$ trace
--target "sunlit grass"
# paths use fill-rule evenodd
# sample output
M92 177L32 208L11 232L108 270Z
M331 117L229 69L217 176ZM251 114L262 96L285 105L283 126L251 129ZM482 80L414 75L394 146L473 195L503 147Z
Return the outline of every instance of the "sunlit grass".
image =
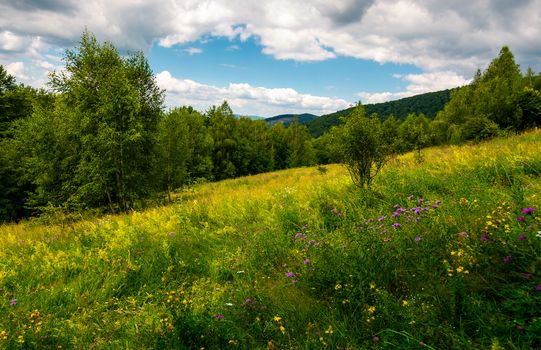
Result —
M74 221L52 216L46 226L36 221L0 226L0 345L6 348L207 348L415 348L422 346L437 348L487 348L497 346L526 349L541 346L541 259L541 178L541 132L536 132L475 145L425 149L420 164L411 153L391 159L369 190L362 191L353 186L344 167L337 165L326 166L326 171L316 168L302 168L194 186L173 196L176 203L139 212Z

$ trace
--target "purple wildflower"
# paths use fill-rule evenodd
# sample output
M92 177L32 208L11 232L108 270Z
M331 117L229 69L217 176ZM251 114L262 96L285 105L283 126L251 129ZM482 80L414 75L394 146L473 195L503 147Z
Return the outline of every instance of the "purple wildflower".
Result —
M523 233L522 232L519 236L519 240L523 241L524 240L526 239L526 235Z
M538 292L541 292L541 284L538 284L536 288L537 293Z
M224 315L218 314L214 316L216 320L217 319L223 319L224 317Z
M10 304L12 305L10 306L13 306L17 304L17 300L15 297L14 299L12 299Z
M531 280L533 278L533 274L529 272L525 272L527 273L523 273L522 276L525 280Z
M422 204L424 201L424 199L423 198L419 198L417 202L418 204Z
M411 216L408 215L407 218L408 221L411 221L412 220Z
M378 220L379 222L383 221L386 217L384 214L383 216L379 217Z
M391 225L391 226L396 229L397 229L402 226L401 225L401 224L396 222Z
M414 196L415 195L410 195L406 198L409 200L413 200Z
M416 236L414 240L416 244L419 244L421 242L422 238L423 237L417 236Z
M509 264L511 260L511 256L505 256L503 259L503 263L505 264Z
M306 258L303 262L305 265L309 265L311 263L310 259Z
M485 234L483 234L481 238L482 241L487 241L488 240L488 236Z
M285 277L292 278L296 275L292 272L288 272L285 274L287 276Z
M372 340L375 342L379 342L380 341L380 337L378 336L373 336Z
M523 216L519 216L515 219L520 222L524 222L525 221L525 217Z
M529 208L523 208L521 212L525 214L532 214L536 209L532 207L527 207Z
M464 237L468 237L468 233L466 231L462 231L464 232L461 232L461 236Z

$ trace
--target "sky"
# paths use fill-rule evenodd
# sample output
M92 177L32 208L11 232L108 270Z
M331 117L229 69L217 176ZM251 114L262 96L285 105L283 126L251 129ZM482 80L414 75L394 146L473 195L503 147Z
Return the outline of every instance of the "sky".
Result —
M0 64L21 83L46 88L49 72L63 68L64 50L76 47L85 28L102 41L111 41L122 53L144 51L159 86L166 90L166 107L190 105L202 112L226 99L236 114L268 117L284 113L310 113L321 115L346 108L358 102L376 103L468 84L477 69L485 69L504 44L509 46L524 72L529 66L536 72L541 71L541 0L313 0L0 0Z

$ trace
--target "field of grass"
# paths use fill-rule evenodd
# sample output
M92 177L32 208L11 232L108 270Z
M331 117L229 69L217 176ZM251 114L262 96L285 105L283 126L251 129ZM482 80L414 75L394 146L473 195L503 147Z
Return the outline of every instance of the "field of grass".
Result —
M178 194L173 205L128 214L64 223L52 219L48 225L32 222L0 226L0 348L155 349L215 349L234 348L257 349L404 349L425 347L431 349L528 349L541 347L541 131L475 145L427 149L420 165L410 153L390 161L379 175L370 191L355 189L344 167L302 168L196 186Z

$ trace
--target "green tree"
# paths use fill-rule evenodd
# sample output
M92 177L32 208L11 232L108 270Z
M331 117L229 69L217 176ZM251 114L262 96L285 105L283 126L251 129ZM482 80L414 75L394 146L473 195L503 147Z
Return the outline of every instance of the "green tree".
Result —
M422 159L421 149L431 144L431 138L429 125L430 121L423 115L410 114L400 126L399 131L401 149L403 152L413 150L416 152L416 161L421 163Z
M159 166L162 170L164 188L168 196L169 202L171 202L171 192L175 189L179 188L187 183L189 174L187 166L191 155L192 149L190 149L188 140L189 136L188 126L183 119L183 109L176 108L169 111L160 123L160 146L162 159Z
M306 126L299 123L297 117L295 117L294 122L287 128L285 133L287 148L286 166L289 168L313 165L315 162L315 152L312 145L312 138Z
M214 149L213 152L213 173L215 179L220 180L234 177L237 173L237 169L235 165L238 159L238 134L237 121L231 109L225 100L220 106L213 106L207 111L208 119L209 129L212 136Z
M340 152L342 160L349 172L354 183L361 188L369 187L373 180L385 163L388 156L387 150L382 140L381 121L376 117L366 118L364 108L360 102L355 108L347 119L340 133L341 139L340 148Z
M60 115L69 130L74 132L78 141L78 147L73 176L63 184L68 201L85 206L97 206L108 204L112 210L116 203L122 210L132 206L135 200L144 198L156 189L155 176L157 158L157 127L162 114L163 93L157 86L153 75L142 54L138 53L123 58L109 41L101 44L87 31L82 36L79 47L75 50L67 50L64 59L66 65L64 71L52 74L50 86L63 97L57 100L56 112L63 111Z

